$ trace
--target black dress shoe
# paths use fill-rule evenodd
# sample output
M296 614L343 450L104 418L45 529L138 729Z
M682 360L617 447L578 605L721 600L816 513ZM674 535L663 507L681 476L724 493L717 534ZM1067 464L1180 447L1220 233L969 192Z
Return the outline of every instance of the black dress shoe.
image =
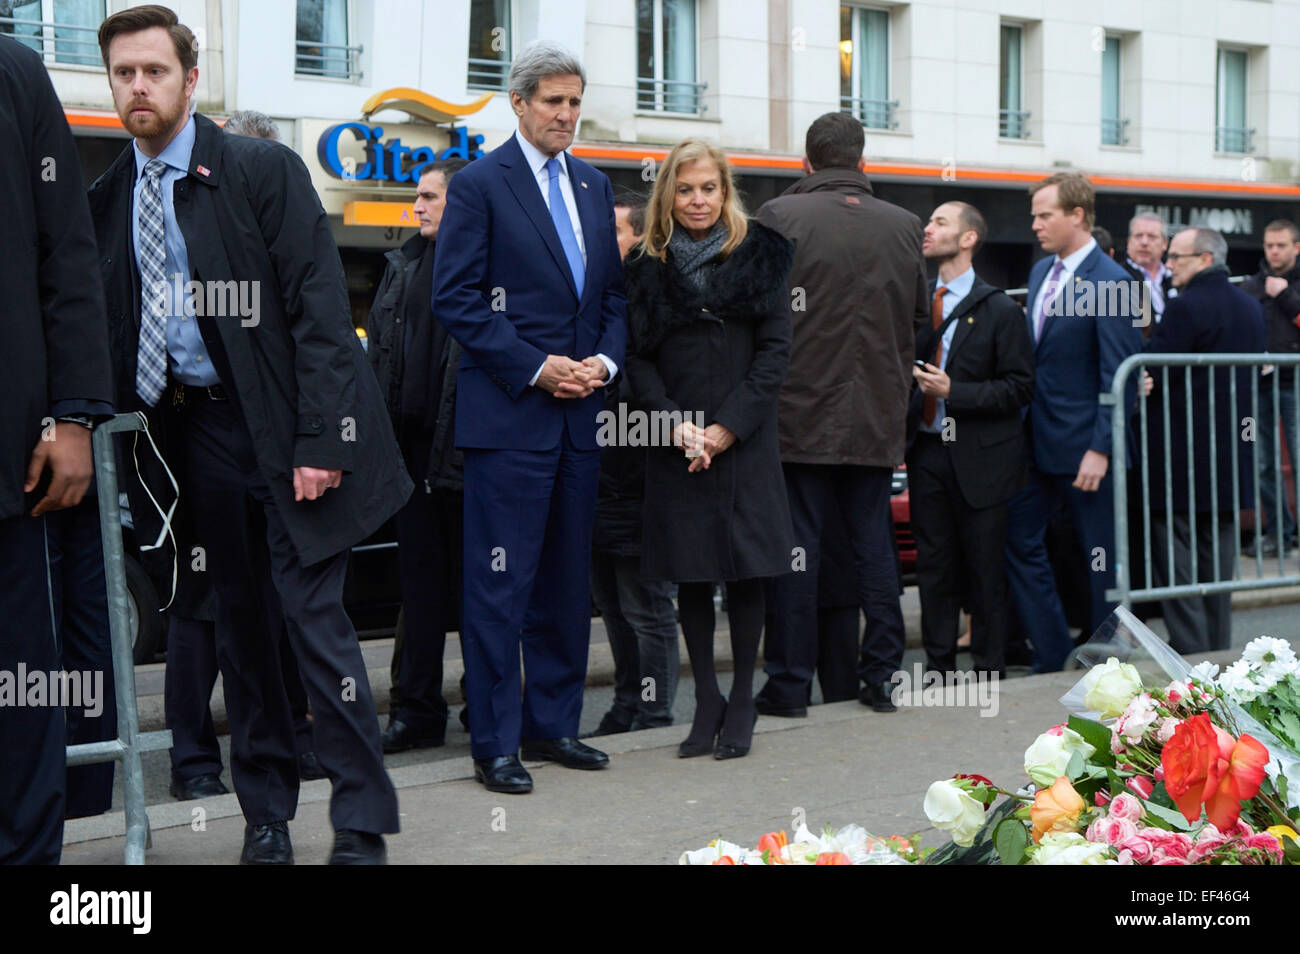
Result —
M287 821L278 821L263 825L246 825L243 848L240 860L240 865L293 865L293 856Z
M327 865L387 865L386 843L381 835L347 829L338 829L335 833L334 843Z
M624 733L631 730L631 724L617 717L611 712L606 712L596 730L585 734L580 738L587 738Z
M679 746L677 753L679 758L688 758L706 755L714 751L717 737L722 728L726 712L725 701L712 724L706 723L707 713L701 710L698 703L691 731Z
M587 770L594 770L606 768L610 761L606 754L582 743L575 738L568 737L559 739L526 741L522 742L522 755L523 759L555 761L568 768Z
M888 681L875 684L865 684L859 694L859 703L870 707L877 712L888 713L896 711L896 707L891 698L894 683Z
M720 733L714 752L714 760L724 760L743 757L749 753L752 740L752 730L757 721L758 714L756 710L752 717L750 739L743 743L733 743L725 741Z
M429 730L420 731L398 719L391 718L382 736L382 745L384 754L391 754L414 749L443 746L445 742L443 731Z
M327 774L323 769L314 751L309 751L301 754L298 758L300 780L306 781L326 778Z
M755 696L755 708L759 714L785 718L806 718L808 714L808 706L790 706L778 705L761 696Z
M484 785L489 791L513 794L523 794L531 792L533 788L532 778L515 755L502 755L491 759L474 759L475 779Z
M171 795L178 800L189 800L225 794L229 792L216 774L205 774L189 779L180 779L173 777L169 789Z

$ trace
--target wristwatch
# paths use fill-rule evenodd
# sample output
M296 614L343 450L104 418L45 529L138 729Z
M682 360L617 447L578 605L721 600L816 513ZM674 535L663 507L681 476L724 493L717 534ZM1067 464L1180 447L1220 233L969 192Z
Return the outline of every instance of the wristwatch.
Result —
M89 430L93 431L96 425L94 418L92 416L84 414L67 414L57 418L57 422L73 423L81 426Z

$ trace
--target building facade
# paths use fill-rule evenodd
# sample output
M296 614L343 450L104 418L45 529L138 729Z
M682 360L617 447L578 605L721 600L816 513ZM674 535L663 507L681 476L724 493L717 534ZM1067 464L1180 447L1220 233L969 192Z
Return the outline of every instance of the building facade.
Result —
M1027 184L1058 169L1081 169L1099 186L1098 220L1121 242L1134 212L1153 207L1174 224L1206 224L1226 234L1234 271L1255 269L1264 225L1276 217L1300 219L1300 0L959 0L845 3L824 0L183 0L172 5L200 40L198 109L216 116L256 108L278 119L288 144L305 158L332 222L348 271L358 320L382 267L382 252L412 234L413 174L435 155L479 155L510 136L516 123L503 88L513 54L535 38L555 40L581 55L589 78L574 152L607 171L620 188L647 190L667 146L690 135L716 141L731 154L749 205L755 207L799 177L804 129L821 113L850 111L865 125L867 170L880 195L924 216L948 197L969 200L986 212L992 231L976 265L993 281L1021 285L1036 253L1029 227ZM123 0L0 0L0 29L41 50L82 147L84 174L93 179L124 144L93 37L101 18L129 4Z

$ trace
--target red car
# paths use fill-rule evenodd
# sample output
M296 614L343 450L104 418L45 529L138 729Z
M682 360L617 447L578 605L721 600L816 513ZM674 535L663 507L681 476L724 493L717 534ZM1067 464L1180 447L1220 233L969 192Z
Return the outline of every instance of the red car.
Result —
M891 514L893 520L901 573L905 583L914 583L917 558L916 545L910 522L910 498L905 464L894 469L891 485Z

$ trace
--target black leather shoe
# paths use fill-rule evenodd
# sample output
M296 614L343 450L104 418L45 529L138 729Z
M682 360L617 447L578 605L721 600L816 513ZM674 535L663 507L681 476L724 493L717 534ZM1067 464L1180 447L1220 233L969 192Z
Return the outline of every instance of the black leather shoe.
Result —
M784 718L806 718L808 714L808 706L788 706L778 705L761 696L756 696L754 700L757 712L762 715L766 715Z
M893 683L888 681L875 684L865 684L859 694L859 703L871 707L875 712L887 713L896 712L896 707L891 698Z
M313 750L301 754L298 758L300 780L306 781L326 778L327 774L323 769Z
M526 794L533 790L533 782L531 776L522 765L516 755L503 755L488 759L474 759L475 780L482 783L488 791L513 794Z
M293 854L286 820L262 825L246 825L243 848L240 860L240 865L293 865Z
M382 736L382 745L384 754L391 754L414 749L443 746L445 741L443 732L430 730L418 731L403 721L391 718Z
M606 768L610 761L606 754L582 743L575 738L568 737L559 739L526 741L522 742L522 758L530 760L544 760L557 762L568 768L587 770L596 770Z
M731 743L724 741L720 732L714 752L714 760L724 760L745 757L750 751L752 739L752 731L757 721L758 713L754 712L751 723L750 739L743 743Z
M327 865L387 865L386 843L381 835L347 829L338 829L335 833L334 843Z
M601 722L595 730L580 737L587 738L624 733L630 731L630 724L617 717L611 712L607 712L602 718Z
M173 777L169 789L171 795L178 800L189 800L225 794L229 792L217 774L205 774L189 779L180 779Z

